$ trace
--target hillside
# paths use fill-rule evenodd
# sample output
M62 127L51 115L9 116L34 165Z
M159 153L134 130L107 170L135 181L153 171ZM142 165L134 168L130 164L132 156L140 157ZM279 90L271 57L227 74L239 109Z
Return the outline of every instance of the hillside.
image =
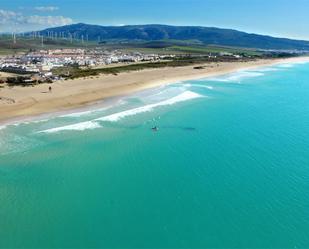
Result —
M29 37L17 36L16 38L16 42L14 45L11 35L4 35L0 36L0 55L4 55L22 52L26 52L30 50L42 49L42 48L46 49L69 48L75 48L96 46L98 44L94 42L90 42L82 44L80 42L76 42L72 43L69 41L65 39L59 39L55 40L44 38L44 42L42 47L42 39L38 37L37 38Z
M120 26L103 26L84 24L80 23L76 24L42 30L39 32L45 36L52 34L50 33L68 37L70 36L81 39L82 38L95 41L122 40L130 41L134 40L145 41L170 40L183 40L196 41L206 45L211 45L228 46L249 48L270 49L293 50L309 50L309 41L295 40L283 38L279 38L242 32L235 30L204 27L182 26L154 25L142 25Z

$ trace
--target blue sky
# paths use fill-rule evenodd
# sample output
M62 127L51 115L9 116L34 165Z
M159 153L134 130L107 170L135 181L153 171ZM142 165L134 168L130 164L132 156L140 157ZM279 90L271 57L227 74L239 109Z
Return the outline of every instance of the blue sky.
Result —
M80 22L104 25L149 24L195 25L204 26L211 26L236 29L249 32L284 37L288 37L309 40L309 30L306 25L309 24L309 0L51 0L1 0L0 9L0 32L7 31L14 29L19 31L40 29L44 27L55 26Z

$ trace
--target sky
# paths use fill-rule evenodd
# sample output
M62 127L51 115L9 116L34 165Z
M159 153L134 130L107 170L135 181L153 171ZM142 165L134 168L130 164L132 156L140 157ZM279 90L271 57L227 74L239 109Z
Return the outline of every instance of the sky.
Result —
M230 28L248 32L275 36L309 40L309 0L0 0L0 32L17 32L39 30L47 27L60 26L75 23L83 23L107 25L162 24L200 26Z

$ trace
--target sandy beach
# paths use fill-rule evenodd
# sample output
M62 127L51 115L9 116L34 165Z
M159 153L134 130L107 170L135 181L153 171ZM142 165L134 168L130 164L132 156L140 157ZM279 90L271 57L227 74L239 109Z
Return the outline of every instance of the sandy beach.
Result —
M64 111L96 103L105 99L130 94L142 90L180 81L210 77L230 73L239 70L265 66L281 63L288 63L305 61L309 61L309 57L298 57L294 58L275 60L260 60L245 62L229 62L202 64L206 68L197 70L191 66L172 68L163 68L124 73L117 75L102 75L90 78L63 81L59 81L52 84L42 84L31 87L11 87L5 86L0 89L0 121L2 122L17 118L20 119L41 114ZM49 86L52 86L52 92L48 91Z

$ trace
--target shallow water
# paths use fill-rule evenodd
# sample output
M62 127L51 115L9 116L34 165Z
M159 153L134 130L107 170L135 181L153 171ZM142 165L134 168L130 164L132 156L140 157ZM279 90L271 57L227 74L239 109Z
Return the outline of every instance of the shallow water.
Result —
M309 247L309 145L309 64L285 64L260 69L243 71L211 79L189 81L146 91L121 99L112 106L57 116L40 121L8 125L0 130L0 247L7 247L220 247L258 247L283 248ZM156 133L151 130L155 125L160 129Z

